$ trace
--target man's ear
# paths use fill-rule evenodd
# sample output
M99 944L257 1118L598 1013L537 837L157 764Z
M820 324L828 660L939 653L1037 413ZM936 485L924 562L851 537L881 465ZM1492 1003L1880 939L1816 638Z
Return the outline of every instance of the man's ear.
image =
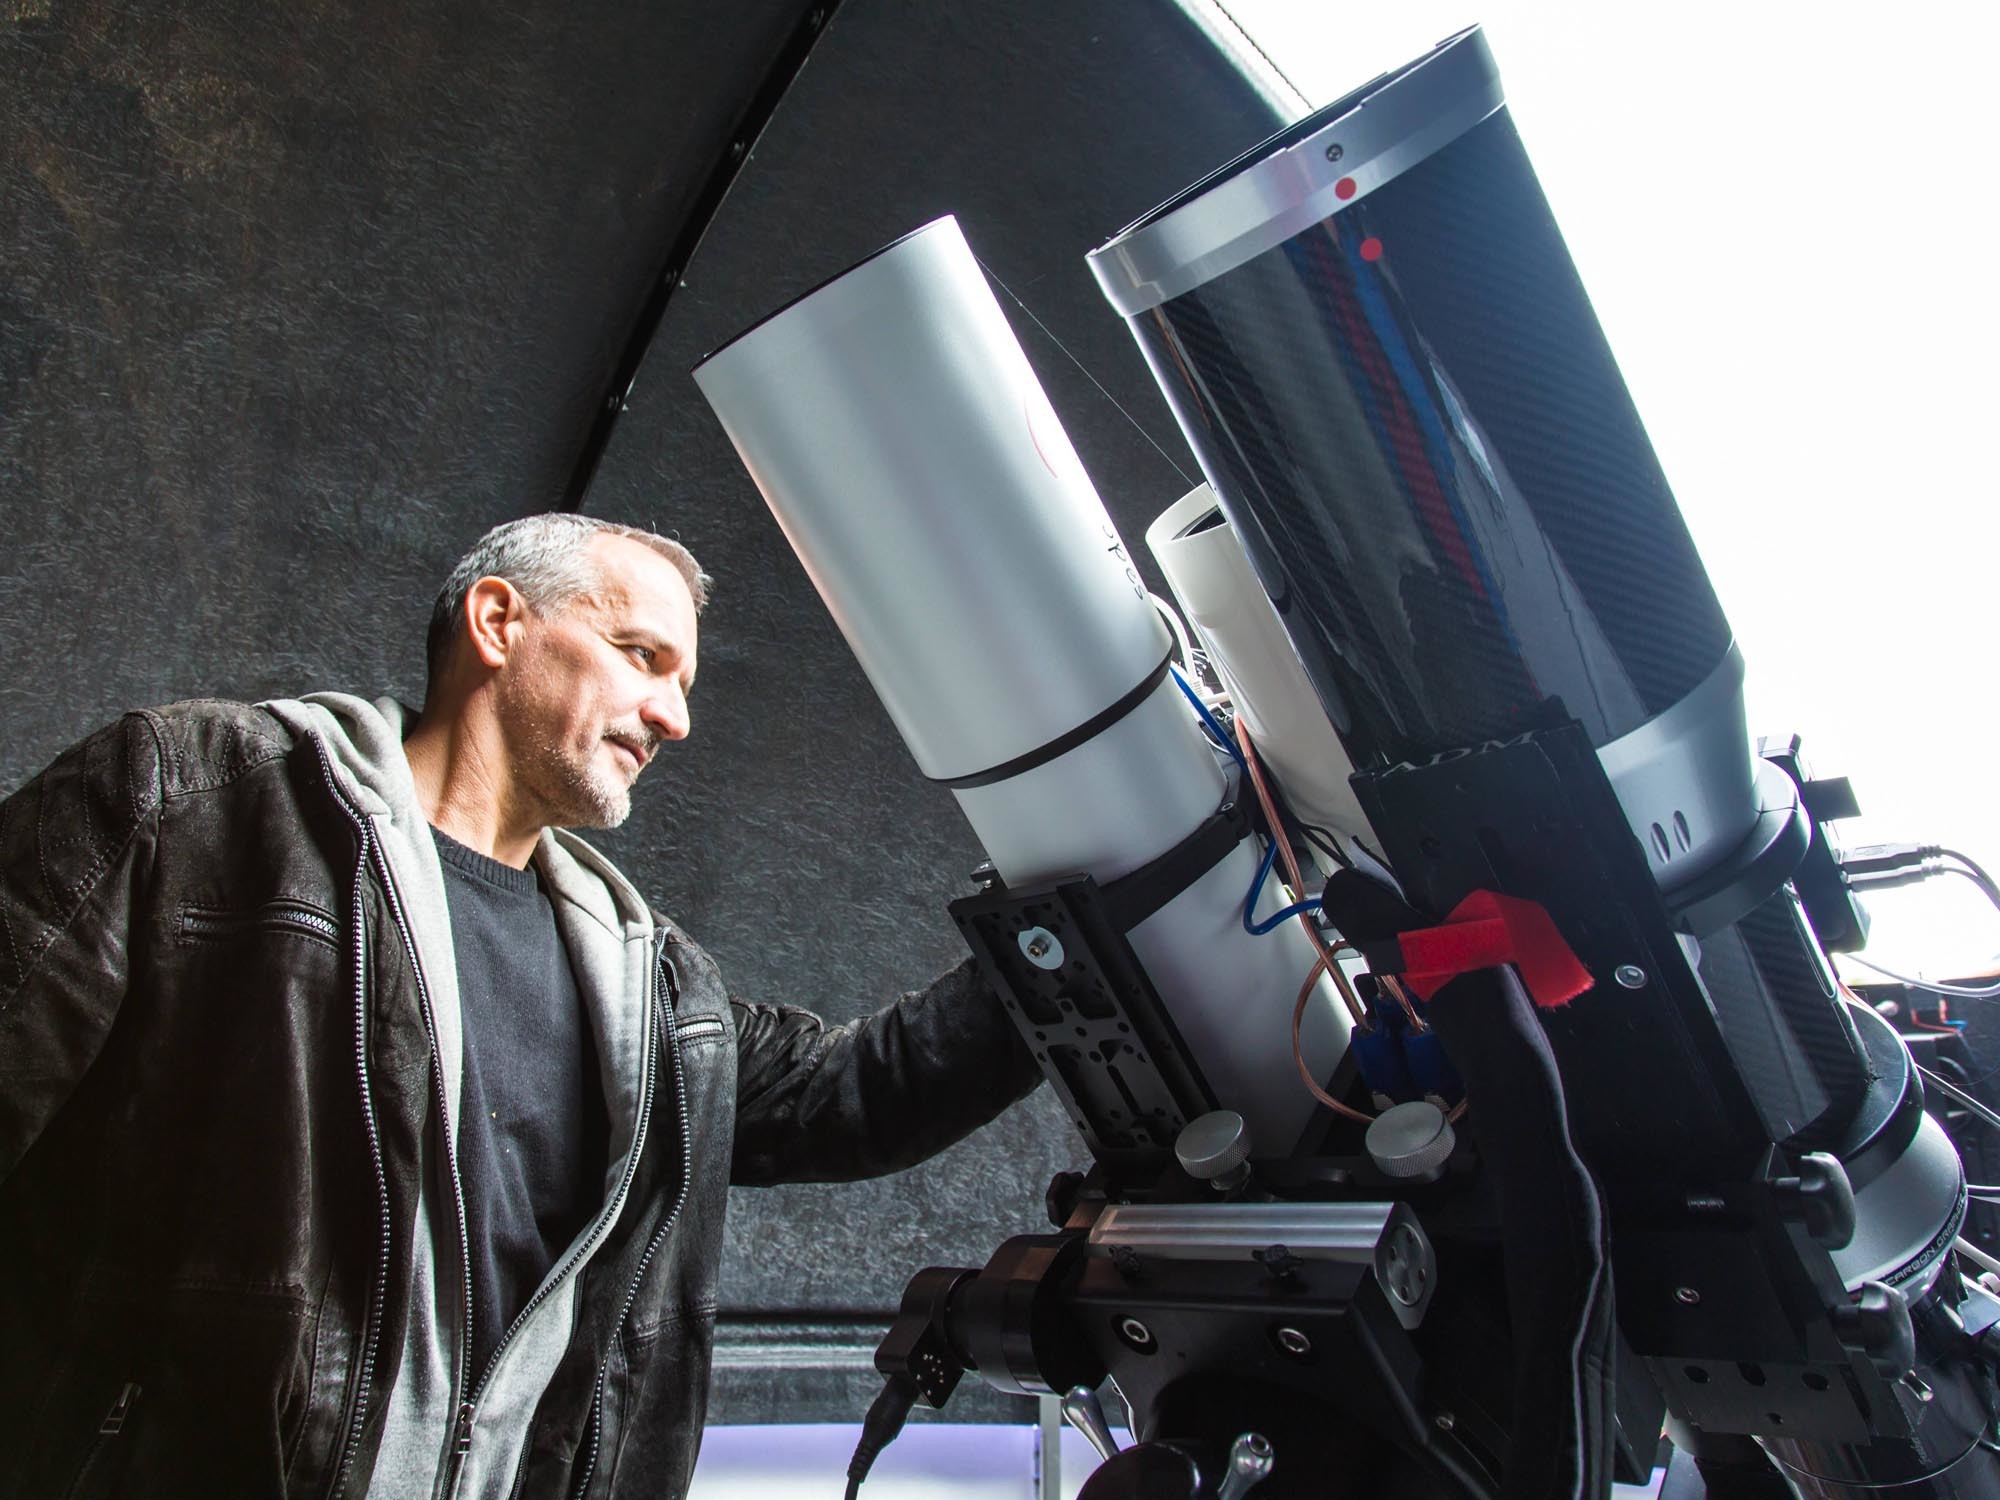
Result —
M520 630L528 612L525 602L517 590L505 580L493 575L477 580L468 591L464 606L471 646L476 657L487 668L496 670L505 666L519 640Z

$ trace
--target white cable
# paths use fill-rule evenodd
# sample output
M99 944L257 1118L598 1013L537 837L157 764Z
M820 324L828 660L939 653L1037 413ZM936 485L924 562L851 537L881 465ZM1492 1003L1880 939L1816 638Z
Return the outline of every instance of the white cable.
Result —
M1213 693L1206 688L1201 669L1207 665L1207 657L1194 646L1186 626L1170 603L1157 594L1149 592L1145 595L1166 623L1178 649L1189 684L1211 709L1230 703L1227 693Z
M1971 862L1961 855L1949 855L1944 857L1959 862L1944 865L1943 872L1962 876L1974 884L1996 909L2000 909L2000 893L1996 891L1990 879L1983 870L1975 866L1969 867Z
M1929 1084L1991 1126L2000 1129L2000 1115L1970 1094L1942 1077L1935 1072L1918 1064L1916 1069Z
M1843 953L1840 957L1911 988L1954 998L1989 998L2000 996L2000 980L1988 986L1962 986L1923 980L1907 976L1850 953ZM1938 863L1926 873L1958 875L1969 880L2000 910L2000 888L1996 888L1983 870L1962 854L1944 851L1940 857L1953 863ZM1866 893L1864 884L1859 889Z
M1843 960L1855 963L1908 987L1955 998L1991 998L2000 995L2000 980L1991 985L1976 987L1945 984L1922 980L1901 974L1850 953L1840 955Z
M1184 666L1192 669L1193 650L1185 626L1172 606L1156 593L1148 592L1146 597L1163 618L1175 640Z
M1980 1249L1962 1237L1956 1240L1957 1249L1982 1269L2000 1275L2000 1260Z

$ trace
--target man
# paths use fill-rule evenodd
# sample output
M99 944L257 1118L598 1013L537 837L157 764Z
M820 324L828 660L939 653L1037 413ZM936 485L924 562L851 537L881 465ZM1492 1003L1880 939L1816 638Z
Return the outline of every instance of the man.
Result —
M509 523L485 536L444 585L432 623L424 712L332 694L251 707L209 702L132 714L81 743L0 806L0 1495L667 1496L685 1490L702 1425L727 1183L853 1179L917 1163L1033 1088L1033 1061L968 964L861 1023L830 1029L809 1012L728 998L712 961L569 827L615 827L659 745L686 736L706 580L679 544L641 531L558 514Z

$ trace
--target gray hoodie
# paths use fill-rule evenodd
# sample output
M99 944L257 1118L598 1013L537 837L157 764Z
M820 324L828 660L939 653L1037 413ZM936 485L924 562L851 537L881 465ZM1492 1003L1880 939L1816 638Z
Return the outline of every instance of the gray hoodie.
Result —
M456 969L442 870L402 747L408 716L397 702L330 693L261 704L295 732L322 742L343 791L369 821L390 871L390 886L425 1000L446 1129L426 1135L421 1220L430 1232L416 1237L412 1306L369 1495L381 1500L506 1496L511 1490L533 1411L570 1340L580 1274L621 1209L632 1165L645 1142L643 1109L658 1045L649 998L654 923L646 903L611 863L586 843L558 830L544 830L533 858L554 903L557 924L597 1040L611 1128L603 1206L552 1270L504 1339L481 1386L466 1365L469 1337L462 1198L455 1161L463 1051Z

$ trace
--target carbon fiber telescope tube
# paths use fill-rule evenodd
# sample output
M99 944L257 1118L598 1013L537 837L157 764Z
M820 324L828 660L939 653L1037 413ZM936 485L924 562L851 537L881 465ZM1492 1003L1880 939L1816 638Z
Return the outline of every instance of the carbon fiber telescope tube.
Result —
M1490 54L1476 28L1290 127L1126 229L1089 258L1105 294L1126 318L1289 631L1320 699L1359 769L1419 760L1518 732L1550 697L1586 726L1663 888L1673 888L1725 857L1750 833L1758 808L1732 635L1508 116Z
M1089 259L1103 292L1128 322L1290 635L1320 703L1359 769L1416 763L1539 726L1552 699L1583 725L1666 894L1736 855L1760 811L1742 702L1743 668L1726 621L1507 113L1494 63L1476 27L1279 133L1121 232ZM1925 1114L1906 1046L1870 1011L1840 1025L1813 936L1784 891L1704 938L1703 984L1774 1142L1823 1127L1855 1191L1855 1232L1829 1259L1850 1294L1884 1281L1920 1304L1958 1299L1948 1253L1966 1212L1963 1167L1941 1128ZM1720 1433L1755 1433L1800 1494L1852 1500L1888 1493L1932 1497L1994 1494L1989 1374L1921 1307L1906 1412L1876 1411L1869 1431L1805 1436L1747 1380L1741 1400L1708 1391ZM1581 1027L1555 1031L1574 1123L1594 1108L1588 1083L1627 1059ZM1677 1356L1651 1362L1679 1416L1701 1370ZM1614 1201L1627 1185L1597 1161Z

